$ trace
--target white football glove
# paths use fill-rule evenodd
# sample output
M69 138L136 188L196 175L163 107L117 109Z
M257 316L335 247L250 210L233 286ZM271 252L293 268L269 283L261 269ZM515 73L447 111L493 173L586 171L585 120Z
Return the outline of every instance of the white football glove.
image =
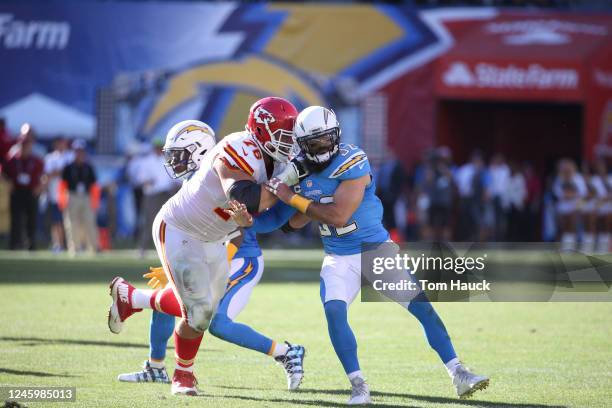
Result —
M281 181L288 186L292 186L299 183L303 179L309 175L308 171L306 168L303 157L299 156L290 161L282 172L276 176Z

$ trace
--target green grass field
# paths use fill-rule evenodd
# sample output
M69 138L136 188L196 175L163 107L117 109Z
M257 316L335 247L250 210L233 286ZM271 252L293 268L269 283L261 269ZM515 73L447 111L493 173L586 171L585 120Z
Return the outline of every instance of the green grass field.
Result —
M137 370L147 356L149 315L147 311L130 319L120 335L112 335L107 329L108 280L119 273L144 287L144 281L138 277L155 259L137 260L133 252L127 251L71 260L46 253L32 254L0 252L0 385L47 386L73 386L77 388L77 403L47 403L51 407L148 407L189 406L231 407L342 406L349 394L348 384L329 342L318 290L319 251L270 251L264 252L267 264L263 282L255 289L251 302L238 320L250 324L275 339L302 343L307 347L306 376L300 391L293 393L286 391L284 373L268 357L234 346L206 334L197 360L196 371L204 396L192 398L171 396L167 384L126 384L115 381L118 373ZM450 333L460 357L470 366L492 377L490 388L465 401L455 398L448 376L432 350L427 345L417 321L397 305L389 303L362 303L357 300L350 310L350 320L358 340L360 359L377 406L430 407L612 407L612 303L439 303L435 305ZM172 366L173 349L168 351L167 365ZM45 406L41 403L26 403L30 407Z

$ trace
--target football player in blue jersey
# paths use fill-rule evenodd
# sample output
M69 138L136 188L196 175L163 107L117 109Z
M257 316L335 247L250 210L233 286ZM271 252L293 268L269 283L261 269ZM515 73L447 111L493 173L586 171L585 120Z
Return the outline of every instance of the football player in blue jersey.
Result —
M231 343L269 355L285 369L288 390L297 390L303 378L303 362L305 355L304 346L276 342L245 325L234 321L236 317L245 307L256 284L260 281L264 267L262 252L258 244L255 229L243 229L242 238L227 244L228 258L231 264L227 287L209 327L209 333ZM199 168L204 153L214 146L214 133L210 127L202 122L191 120L178 123L169 131L164 151L166 158L166 167L171 177L187 179ZM142 370L119 375L118 380L126 382L150 382L171 383L164 364L168 340L174 332L175 317L153 309L149 332L150 352ZM150 270L144 277L149 279L148 285L153 289L161 289L169 282L161 266ZM175 136L185 128L193 128L179 139Z
M283 226L284 230L301 228L311 220L318 221L325 252L320 278L320 293L328 325L329 336L335 351L349 379L352 389L349 404L366 404L371 402L369 388L361 371L357 355L357 343L347 319L347 309L359 292L361 284L361 252L363 243L381 243L389 240L389 234L382 224L382 206L375 193L375 187L366 153L355 145L340 143L340 126L333 111L320 106L310 106L298 115L295 127L295 135L303 157L303 163L310 173L300 182L298 190L291 188L277 179L271 179L266 188L278 197L283 203L278 203L270 210L254 218L247 213L244 206L234 203L232 216L238 224L247 227L251 225L260 232L267 232ZM458 359L449 336L443 323L422 292L411 301L402 305L422 324L428 342L437 353L447 369L459 397L468 397L475 391L486 387L489 382L488 377L473 374Z

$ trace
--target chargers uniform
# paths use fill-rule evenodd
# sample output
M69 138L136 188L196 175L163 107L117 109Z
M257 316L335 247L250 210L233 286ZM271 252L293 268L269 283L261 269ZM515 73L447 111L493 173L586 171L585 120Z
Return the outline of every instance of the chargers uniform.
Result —
M389 234L381 223L383 211L381 202L375 194L376 188L373 178L365 190L363 200L346 225L338 228L324 224L319 224L320 233L326 254L323 263L321 274L322 283L321 294L323 302L335 299L345 301L348 305L352 302L360 289L361 283L361 259L360 255L363 243L377 243L384 242L389 239ZM345 180L356 179L366 175L371 175L371 170L366 154L357 146L341 143L338 154L323 172L311 175L302 181L300 194L308 198L324 204L332 201L335 191L340 183Z
M366 187L362 201L346 225L339 228L320 223L319 228L325 252L321 273L321 291L322 301L341 300L350 305L361 288L361 253L363 244L386 242L389 238L389 234L382 224L383 205L375 194L376 188L373 177L370 184ZM300 183L298 192L306 198L325 204L332 202L335 191L342 181L354 179L371 174L370 164L364 151L355 145L340 143L338 154L321 173L311 174ZM274 209L255 218L255 227L261 232L266 232L277 228L287 222L297 210L280 202Z
M255 231L246 228L243 232L243 240L238 250L232 259L230 268L231 274L228 279L226 289L217 311L217 315L221 314L232 320L242 311L248 302L253 288L260 280L263 273L264 266L264 262L261 249L258 244Z
M357 346L355 338L348 324L347 309L361 289L361 254L364 245L368 246L388 241L389 234L382 224L382 205L375 193L375 183L373 179L366 187L362 201L345 226L338 228L320 223L319 227L325 253L320 276L321 280L320 293L328 324L330 338L345 371L350 378L361 373L356 352ZM339 152L322 172L308 175L294 190L301 195L320 203L330 203L340 182L355 179L372 173L366 154L359 148L353 145L340 143ZM457 357L445 327L423 293L410 302L400 304L422 323L428 342L448 368L458 365ZM297 210L283 203L278 203L270 210L254 218L253 228L262 233L272 231L287 223Z

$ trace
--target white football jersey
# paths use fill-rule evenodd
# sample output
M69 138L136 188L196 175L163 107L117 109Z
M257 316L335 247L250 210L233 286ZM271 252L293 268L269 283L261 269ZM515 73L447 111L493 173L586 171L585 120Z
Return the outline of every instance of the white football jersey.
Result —
M222 160L227 166L241 170L253 177L259 185L282 171L283 164L274 161L273 175L268 174L263 157L263 153L258 144L248 133L243 131L230 134L218 142L204 158L199 169L195 173L170 200L165 203L160 212L165 222L183 231L193 237L206 242L222 241L226 239L229 234L238 229L237 224L221 209L228 208L228 198L223 190L220 180L212 165L217 160Z

